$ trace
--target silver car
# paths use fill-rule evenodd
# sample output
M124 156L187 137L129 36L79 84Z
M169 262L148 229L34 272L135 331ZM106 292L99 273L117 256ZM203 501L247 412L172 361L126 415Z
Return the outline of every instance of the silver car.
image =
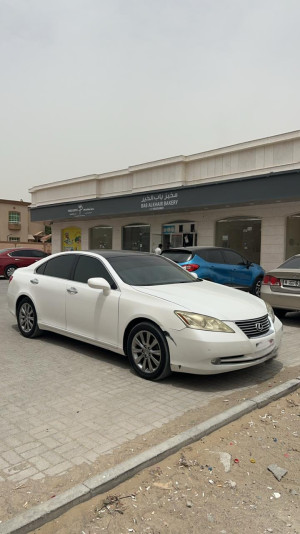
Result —
M272 306L276 315L279 316L284 316L287 311L300 311L300 254L297 254L287 260L277 268L266 273L262 283L261 294L261 298Z

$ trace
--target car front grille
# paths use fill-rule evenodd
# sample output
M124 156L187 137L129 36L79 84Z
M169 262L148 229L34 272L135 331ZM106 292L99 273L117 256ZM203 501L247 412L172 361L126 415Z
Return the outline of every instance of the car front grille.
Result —
M245 334L248 338L252 338L264 335L269 332L271 325L267 314L265 316L254 319L239 321L235 321L235 323Z

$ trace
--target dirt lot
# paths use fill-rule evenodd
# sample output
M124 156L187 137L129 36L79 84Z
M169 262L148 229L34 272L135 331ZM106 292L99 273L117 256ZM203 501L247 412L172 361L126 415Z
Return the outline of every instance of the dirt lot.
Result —
M147 534L174 534L210 532L225 534L257 533L300 534L300 511L299 507L300 491L300 447L299 443L300 425L300 396L299 390L245 416L233 423L182 450L156 465L143 471L107 494L99 496L71 510L56 520L34 531L34 534L95 534L99 533L122 534L130 533ZM287 471L279 481L267 467L273 464Z

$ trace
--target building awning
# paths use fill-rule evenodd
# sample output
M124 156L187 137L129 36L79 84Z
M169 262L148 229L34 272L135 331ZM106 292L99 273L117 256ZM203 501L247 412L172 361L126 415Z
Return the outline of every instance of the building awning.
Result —
M240 206L293 201L300 199L300 182L299 177L300 169L287 171L243 178L233 179L190 186L178 187L140 193L128 194L122 196L73 201L34 207L30 208L32 221L42 221L77 220L118 216L159 214L186 211Z
M27 237L28 241L35 241L35 239L33 235L32 234L28 234L28 239Z

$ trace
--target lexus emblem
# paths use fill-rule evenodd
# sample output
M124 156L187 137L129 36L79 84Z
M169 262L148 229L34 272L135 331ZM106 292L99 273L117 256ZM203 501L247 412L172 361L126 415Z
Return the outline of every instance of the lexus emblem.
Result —
M263 325L260 323L256 323L255 326L257 331L262 331L263 329Z

